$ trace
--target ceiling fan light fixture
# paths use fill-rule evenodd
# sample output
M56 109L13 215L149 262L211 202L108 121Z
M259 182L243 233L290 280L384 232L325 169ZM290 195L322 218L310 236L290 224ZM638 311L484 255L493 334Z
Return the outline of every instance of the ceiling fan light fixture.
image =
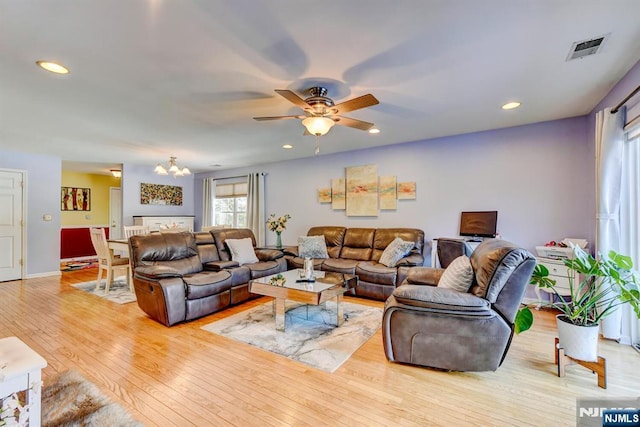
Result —
M110 171L113 177L118 178L119 178L123 175L122 174L121 170L113 169L110 170Z
M304 119L303 118L302 123L309 133L316 136L322 136L326 134L331 128L335 123L334 121L329 118L325 117L308 117Z
M371 134L376 134L380 133L380 130L376 128L373 128L368 131Z

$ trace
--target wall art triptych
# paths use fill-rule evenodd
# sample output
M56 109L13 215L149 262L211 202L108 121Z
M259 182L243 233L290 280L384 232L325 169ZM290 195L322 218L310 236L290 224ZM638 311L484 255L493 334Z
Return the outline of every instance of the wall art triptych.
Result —
M396 210L398 205L397 200L409 200L416 199L416 182L397 182L397 177L393 175L379 176L377 165L345 167L345 178L339 178L331 179L331 187L317 188L318 203L331 203L332 210L345 210L347 216L359 217L376 216L380 210Z

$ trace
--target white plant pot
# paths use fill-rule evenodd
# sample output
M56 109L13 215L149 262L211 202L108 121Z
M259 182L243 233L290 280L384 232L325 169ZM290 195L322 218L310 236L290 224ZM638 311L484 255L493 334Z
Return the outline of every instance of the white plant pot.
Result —
M586 361L597 362L597 353L599 333L599 325L589 326L579 326L562 320L563 315L556 316L559 339L559 346L564 349L566 355L579 360Z

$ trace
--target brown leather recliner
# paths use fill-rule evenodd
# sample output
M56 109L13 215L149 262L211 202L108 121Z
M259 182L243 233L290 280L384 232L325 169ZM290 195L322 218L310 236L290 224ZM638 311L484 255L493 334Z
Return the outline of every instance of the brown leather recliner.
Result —
M426 267L414 267L404 273L407 277L386 301L383 317L383 342L387 360L398 362L456 371L494 371L502 364L514 333L514 320L536 262L534 257L526 250L500 239L490 239L480 244L470 257L474 278L470 291L466 293L436 286L444 270Z

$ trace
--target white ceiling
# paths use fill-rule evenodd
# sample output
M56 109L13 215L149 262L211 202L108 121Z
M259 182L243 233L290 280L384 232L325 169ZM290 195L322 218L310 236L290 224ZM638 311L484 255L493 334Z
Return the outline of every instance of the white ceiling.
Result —
M273 91L290 88L304 98L309 87L322 84L336 103L372 92L381 104L346 114L350 117L371 122L382 131L377 135L337 125L321 141L321 154L412 141L588 114L640 57L640 0L440 0L351 0L345 1L259 0L3 0L0 4L0 147L61 156L64 161L115 164L122 162L153 166L173 155L194 171L228 168L315 155L313 137L305 136L299 120L256 122L252 117L298 114L302 111ZM572 43L606 34L611 33L600 54L579 60L565 61ZM63 77L43 71L33 64L40 59L58 60L72 71ZM513 99L523 103L519 110L501 111L500 105ZM295 145L291 151L280 148L286 142Z

